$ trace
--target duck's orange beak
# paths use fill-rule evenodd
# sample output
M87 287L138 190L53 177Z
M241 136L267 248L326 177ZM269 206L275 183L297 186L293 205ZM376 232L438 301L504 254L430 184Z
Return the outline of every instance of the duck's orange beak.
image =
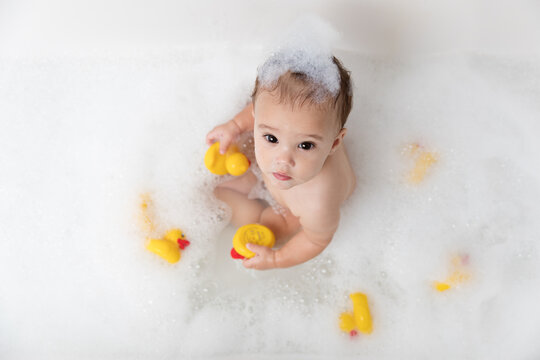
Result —
M177 239L178 244L180 248L180 249L184 250L186 247L190 245L190 241L186 240L188 239L184 239L178 238L180 239Z
M231 250L231 257L234 259L245 259L245 257L237 252L234 248L234 246Z

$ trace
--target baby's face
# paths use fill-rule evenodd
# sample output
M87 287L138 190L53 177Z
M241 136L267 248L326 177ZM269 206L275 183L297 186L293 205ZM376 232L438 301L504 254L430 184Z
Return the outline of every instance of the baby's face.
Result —
M295 107L294 111L289 104L279 104L275 96L267 92L262 92L257 98L254 114L255 118L254 131L255 154L258 165L269 181L279 189L288 189L292 187L309 181L320 172L327 158L338 146L342 137L335 120L329 112L307 107Z

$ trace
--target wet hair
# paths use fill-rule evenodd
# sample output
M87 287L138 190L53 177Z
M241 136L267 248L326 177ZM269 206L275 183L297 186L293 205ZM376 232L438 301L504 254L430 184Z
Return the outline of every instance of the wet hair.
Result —
M336 65L339 75L339 88L335 95L323 88L323 96L321 96L321 85L303 72L297 72L289 70L284 73L275 81L267 85L263 85L258 76L256 80L254 89L251 96L254 107L258 96L263 90L279 96L279 103L285 103L290 104L292 108L306 106L314 107L321 110L333 111L340 125L343 129L352 108L352 86L350 77L350 73L335 56L332 56L332 62Z

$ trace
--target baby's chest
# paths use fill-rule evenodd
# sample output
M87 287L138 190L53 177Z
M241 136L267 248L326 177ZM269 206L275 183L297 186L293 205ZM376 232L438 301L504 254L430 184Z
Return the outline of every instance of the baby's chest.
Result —
M278 190L275 191L275 195L274 199L285 209L289 212L296 217L302 217L302 215L312 207L314 199L307 197L296 189L291 189L282 192Z
M290 195L283 192L278 189L273 187L265 182L265 186L267 190L275 202L286 211L289 212L295 213L294 208L295 208L295 204Z

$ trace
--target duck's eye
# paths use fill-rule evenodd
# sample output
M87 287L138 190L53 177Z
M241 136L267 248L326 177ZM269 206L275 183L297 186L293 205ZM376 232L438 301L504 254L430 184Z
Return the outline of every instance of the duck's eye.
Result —
M264 134L264 138L267 139L265 140L271 143L277 143L278 141L278 139L274 136L270 134L266 134L265 136Z
M309 142L301 142L298 147L302 149L303 150L311 150L315 145L313 143Z

